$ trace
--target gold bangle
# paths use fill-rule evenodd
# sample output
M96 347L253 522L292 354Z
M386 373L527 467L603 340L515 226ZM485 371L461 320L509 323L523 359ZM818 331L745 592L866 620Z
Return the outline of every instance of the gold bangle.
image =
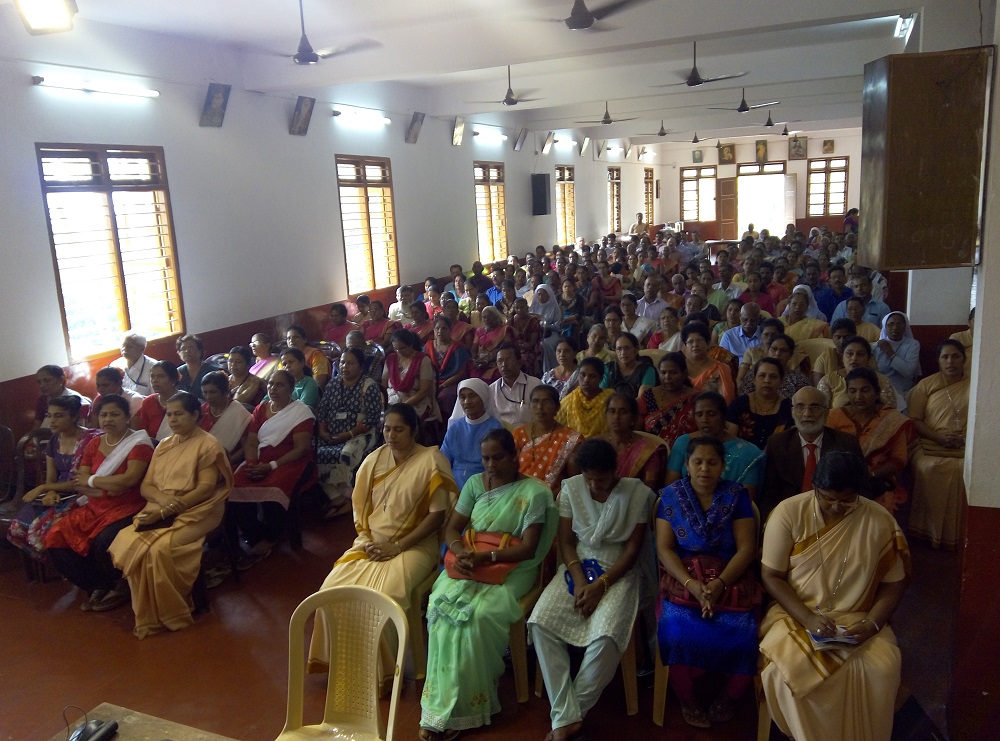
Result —
M728 589L728 584L720 577L722 576L718 576L717 575L716 580L722 583L724 587L724 589Z
M602 574L599 578L602 582L604 587L603 595L607 593L609 586L608 580L606 574Z
M687 590L687 586L690 581L691 583L692 579L690 578L688 578L684 583L683 587L684 585L685 590Z
M572 565L577 564L582 566L581 560L577 559L570 562L566 565L567 571Z
M449 542L449 549L455 542L459 542L461 545L462 543L462 542L461 538L456 538Z

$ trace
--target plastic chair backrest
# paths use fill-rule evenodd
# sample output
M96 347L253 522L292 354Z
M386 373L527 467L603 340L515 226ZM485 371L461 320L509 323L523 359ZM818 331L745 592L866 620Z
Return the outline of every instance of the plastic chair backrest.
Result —
M288 701L284 733L303 727L304 647L305 623L314 612L324 614L329 634L329 674L323 723L351 733L371 733L389 741L393 736L401 685L401 672L408 643L407 618L398 603L380 592L363 586L338 586L321 590L306 598L294 611L289 623L289 668ZM379 714L378 689L379 640L389 620L394 624L398 638L398 645L387 727Z
M223 370L228 372L228 366L229 352L220 352L222 353L217 353L205 358L205 362L216 365L222 368Z

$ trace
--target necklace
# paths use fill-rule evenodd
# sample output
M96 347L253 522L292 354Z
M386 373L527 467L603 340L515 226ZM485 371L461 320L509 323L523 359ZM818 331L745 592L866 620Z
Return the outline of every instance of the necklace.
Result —
M750 398L751 411L759 416L770 416L775 414L780 406L781 400L780 398L773 402L765 410L758 398L756 391Z
M954 418L955 428L958 430L962 430L964 426L964 422L960 414L958 406L955 403L950 393L948 386L944 386L944 390L949 400L950 405L951 405Z
M848 559L850 555L849 548L844 557L836 583L826 602L824 610L829 611L834 609L834 600L842 582L845 572ZM829 584L825 564L822 547L822 539L819 535L818 512L818 503L814 496L814 509L813 513L817 536L817 547L819 551L824 585ZM852 520L850 527L853 528L854 520Z
M111 443L109 437L107 433L105 435L104 440L108 448L113 448L120 444L127 434L125 431L121 436L115 443Z
M213 418L220 418L225 411L225 407L220 411L217 414L215 410L210 404L209 410Z

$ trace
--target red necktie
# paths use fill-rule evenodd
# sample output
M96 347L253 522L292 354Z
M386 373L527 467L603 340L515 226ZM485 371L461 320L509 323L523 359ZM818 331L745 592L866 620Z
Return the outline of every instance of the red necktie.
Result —
M807 451L805 461L804 473L801 485L801 492L810 491L813 487L812 479L816 469L817 461L816 453L817 445L813 443L807 443L805 447Z

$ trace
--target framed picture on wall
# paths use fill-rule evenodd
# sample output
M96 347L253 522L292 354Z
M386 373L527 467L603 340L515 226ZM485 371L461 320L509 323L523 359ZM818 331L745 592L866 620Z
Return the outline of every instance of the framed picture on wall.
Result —
M293 114L289 129L289 134L294 135L303 136L307 133L309 126L316 99L311 97L299 96Z
M696 164L702 163L704 160L703 149L692 150L692 162Z
M807 159L807 137L801 137L796 135L790 138L788 142L788 160L802 160Z
M719 164L736 164L735 146L733 143L719 144Z
M204 127L222 127L231 89L231 85L218 83L210 83L207 92L200 119L199 126Z
M764 140L756 140L755 145L755 161L762 164L768 162L768 143L766 139Z
M823 154L833 154L835 151L835 142L831 139L823 140L823 144L822 149Z

